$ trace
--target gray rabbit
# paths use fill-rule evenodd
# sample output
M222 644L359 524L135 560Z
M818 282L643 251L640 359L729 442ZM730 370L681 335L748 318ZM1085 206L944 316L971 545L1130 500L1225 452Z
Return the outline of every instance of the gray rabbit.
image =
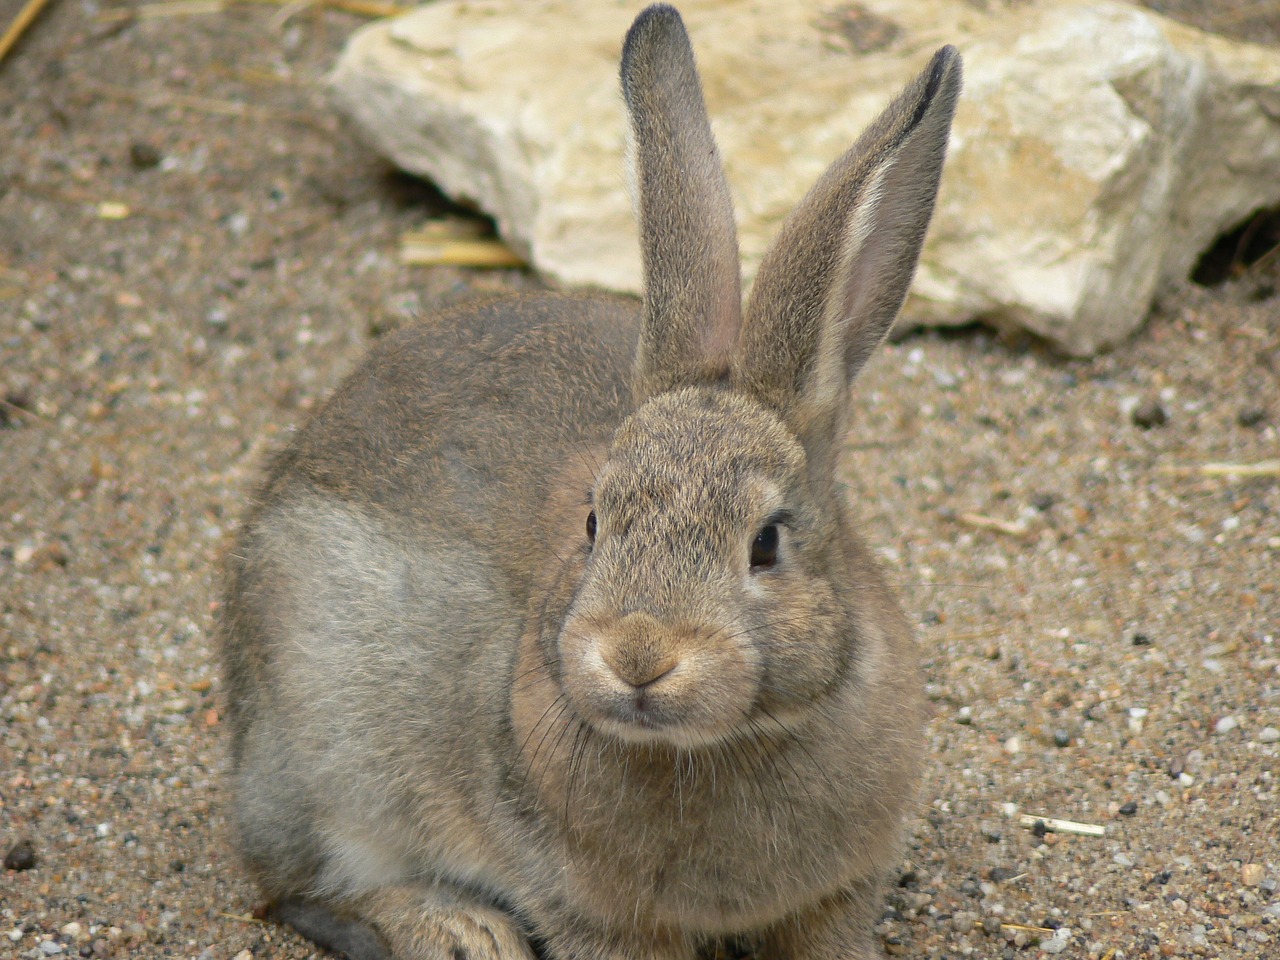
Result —
M906 293L930 218L961 80L960 56L946 47L818 182L780 231L743 309L733 214L687 35L677 11L661 4L642 11L626 37L620 73L629 115L645 282L644 304L600 295L537 294L471 305L381 341L277 459L232 552L222 626L239 848L279 920L354 960L690 960L729 943L767 958L870 958L883 876L893 865L922 760L923 697L906 619L850 523L833 471L848 424L848 385L891 327Z

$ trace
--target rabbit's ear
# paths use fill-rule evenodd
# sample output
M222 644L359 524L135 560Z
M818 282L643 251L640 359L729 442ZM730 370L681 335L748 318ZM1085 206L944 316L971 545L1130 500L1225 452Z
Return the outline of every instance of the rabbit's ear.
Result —
M659 4L644 9L627 33L621 63L621 83L631 121L629 158L639 226L644 277L643 318L634 378L636 402L673 387L727 380L741 325L741 287L735 225L729 189L711 130L690 42L679 14L672 7Z
M817 468L829 468L845 418L848 385L891 328L908 290L934 205L950 127L961 85L961 58L950 46L939 49L928 66L824 175L789 217L760 267L748 303L733 381L782 413L799 434Z

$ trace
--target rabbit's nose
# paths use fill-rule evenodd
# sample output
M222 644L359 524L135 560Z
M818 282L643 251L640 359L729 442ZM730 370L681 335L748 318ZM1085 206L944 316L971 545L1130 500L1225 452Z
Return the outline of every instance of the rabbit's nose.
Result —
M601 651L601 656L605 664L618 678L633 688L639 689L649 686L670 673L678 666L679 660L675 655L658 651L651 648L639 648L630 644L619 644Z

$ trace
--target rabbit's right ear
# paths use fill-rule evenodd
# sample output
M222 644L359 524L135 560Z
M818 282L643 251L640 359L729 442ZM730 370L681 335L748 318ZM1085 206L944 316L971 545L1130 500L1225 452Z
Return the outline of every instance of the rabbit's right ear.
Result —
M954 47L943 47L924 70L825 174L791 214L760 266L747 305L739 355L735 361L734 382L783 414L801 439L815 470L829 472L845 423L849 383L889 331L907 293L934 205L950 128L961 86L961 59Z
M644 277L644 304L634 380L636 402L673 387L727 380L741 325L740 271L734 218L728 186L712 134L690 42L678 11L663 3L646 8L635 20L624 42L620 74L631 123L629 156L637 209Z

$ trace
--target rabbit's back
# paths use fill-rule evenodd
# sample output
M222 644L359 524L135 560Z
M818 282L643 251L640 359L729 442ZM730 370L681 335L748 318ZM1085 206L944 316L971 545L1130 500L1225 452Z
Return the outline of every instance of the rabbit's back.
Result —
M378 346L337 391L276 464L269 489L273 494L281 483L308 482L343 499L368 504L405 524L510 525L513 504L528 500L528 491L546 487L549 471L565 461L587 455L594 444L605 442L630 407L629 381L639 309L633 301L614 297L547 294L485 301L403 329Z

